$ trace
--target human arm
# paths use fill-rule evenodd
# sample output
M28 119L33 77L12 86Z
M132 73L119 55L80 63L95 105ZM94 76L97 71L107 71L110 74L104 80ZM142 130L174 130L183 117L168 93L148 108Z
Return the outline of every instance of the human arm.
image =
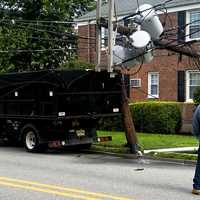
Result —
M198 106L195 111L193 115L192 124L192 132L199 140L200 138L200 106Z

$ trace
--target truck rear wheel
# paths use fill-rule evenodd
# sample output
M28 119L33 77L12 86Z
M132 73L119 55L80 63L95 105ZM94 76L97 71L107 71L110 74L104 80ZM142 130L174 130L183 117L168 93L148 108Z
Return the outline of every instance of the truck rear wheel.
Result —
M30 129L24 132L24 145L27 151L30 152L44 152L46 149L46 145L44 145L40 144L39 138L37 133L35 132L37 131L31 130Z

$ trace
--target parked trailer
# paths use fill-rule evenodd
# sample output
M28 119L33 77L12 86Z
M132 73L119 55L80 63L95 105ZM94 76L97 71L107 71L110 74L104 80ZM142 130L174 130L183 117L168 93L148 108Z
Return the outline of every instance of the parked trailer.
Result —
M93 142L97 141L96 126L99 119L102 118L121 114L121 106L122 102L121 91L121 75L117 73L100 72L81 70L70 70L68 71L54 70L42 71L4 74L0 75L0 136L3 141L12 142L18 142L23 143L27 151L34 152L43 151L48 147L71 146L90 147Z

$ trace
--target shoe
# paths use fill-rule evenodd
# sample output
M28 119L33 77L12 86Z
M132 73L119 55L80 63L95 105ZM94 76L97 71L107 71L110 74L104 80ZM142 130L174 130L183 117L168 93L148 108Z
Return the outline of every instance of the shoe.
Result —
M200 189L193 189L192 192L193 194L200 195Z

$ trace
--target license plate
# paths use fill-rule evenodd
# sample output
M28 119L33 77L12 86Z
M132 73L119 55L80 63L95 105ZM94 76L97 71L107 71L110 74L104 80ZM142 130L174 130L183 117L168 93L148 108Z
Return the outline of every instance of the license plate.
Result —
M76 130L76 133L78 137L86 136L85 135L85 130L81 130L83 129L79 130Z

